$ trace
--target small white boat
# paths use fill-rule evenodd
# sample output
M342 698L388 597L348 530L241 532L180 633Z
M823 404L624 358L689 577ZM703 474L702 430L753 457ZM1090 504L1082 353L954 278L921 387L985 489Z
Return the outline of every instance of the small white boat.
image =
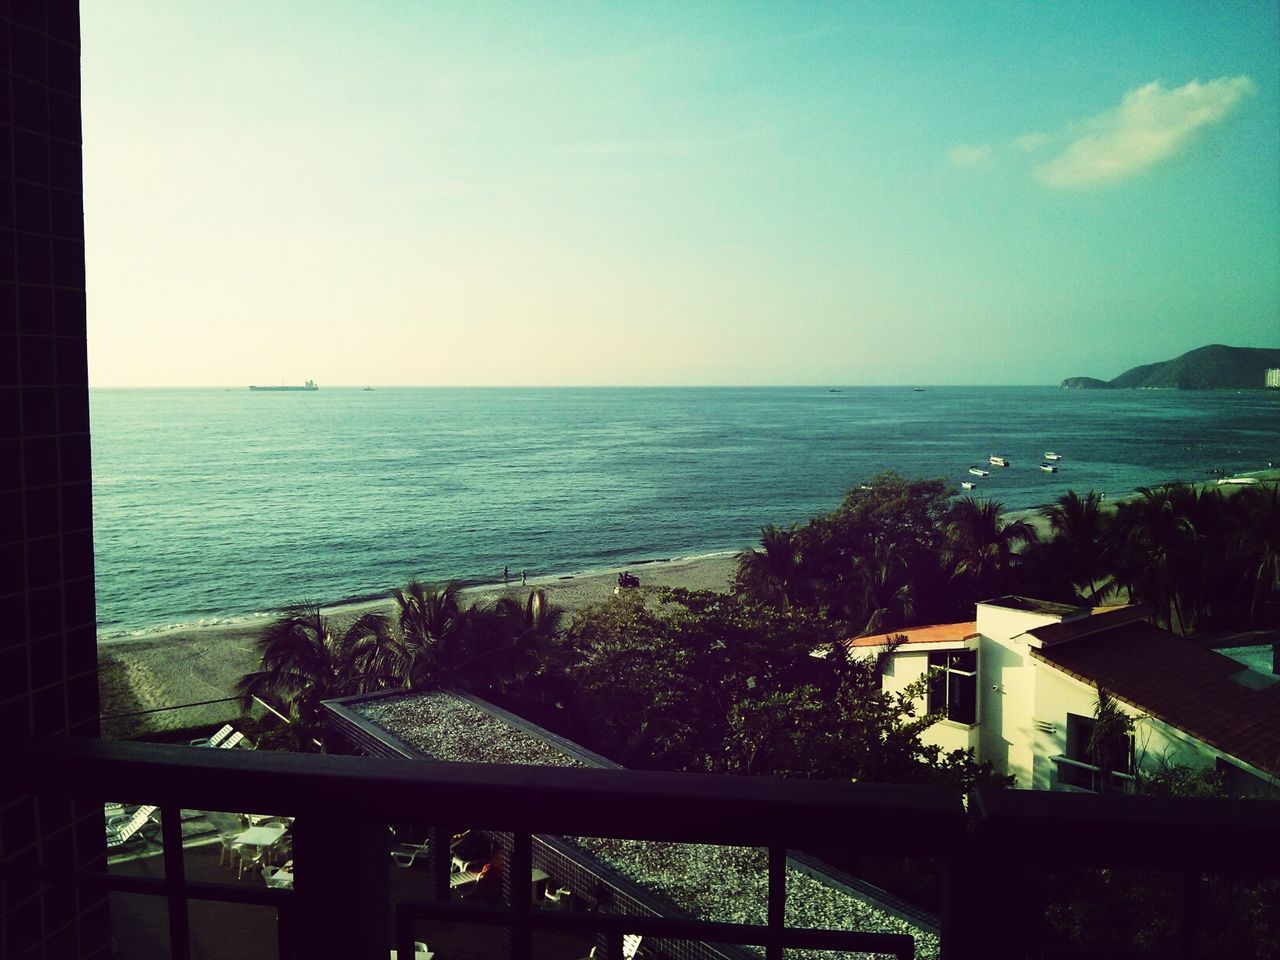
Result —
M1051 473L1055 473L1058 471L1058 467L1048 462L1039 464L1039 469L1044 472Z
M1217 485L1253 485L1261 483L1257 477L1231 477L1229 478L1222 478L1217 480Z
M961 485L963 489L968 490L972 490L977 487L977 483L968 481L962 481Z
M1061 455L1057 453L1053 452L1044 452L1044 459L1047 461L1057 461L1061 459Z
M1001 467L1009 467L1009 462L1006 457L993 455L988 458L990 464Z
M975 466L967 469L969 474L980 477L985 477L989 475L989 471L981 469Z

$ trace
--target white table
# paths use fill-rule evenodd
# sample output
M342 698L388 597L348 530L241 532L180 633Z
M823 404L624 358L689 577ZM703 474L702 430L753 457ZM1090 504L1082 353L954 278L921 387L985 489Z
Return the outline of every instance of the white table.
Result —
M234 845L263 847L272 845L282 837L287 829L283 824L266 824L251 827L235 837L233 841Z

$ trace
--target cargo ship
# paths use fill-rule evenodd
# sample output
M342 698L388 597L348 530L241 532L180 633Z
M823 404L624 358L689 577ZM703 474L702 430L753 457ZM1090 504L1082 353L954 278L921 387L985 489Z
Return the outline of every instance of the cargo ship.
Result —
M304 385L300 386L289 385L273 386L269 386L249 385L250 391L315 391L319 388L313 380L307 380Z

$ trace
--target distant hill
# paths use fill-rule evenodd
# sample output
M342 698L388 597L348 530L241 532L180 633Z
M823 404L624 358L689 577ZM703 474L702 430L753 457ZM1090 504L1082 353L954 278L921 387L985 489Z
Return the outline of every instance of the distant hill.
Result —
M1180 389L1261 389L1264 385L1265 371L1269 368L1280 368L1280 349L1233 347L1215 344L1192 350L1172 360L1135 367L1109 381L1086 377L1072 377L1062 381L1061 386L1071 389L1175 388Z

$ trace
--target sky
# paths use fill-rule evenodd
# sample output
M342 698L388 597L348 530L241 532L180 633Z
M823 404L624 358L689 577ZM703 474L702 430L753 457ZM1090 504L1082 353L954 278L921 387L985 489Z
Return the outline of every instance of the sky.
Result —
M203 386L316 382L335 385L518 385L1051 384L1071 375L1106 377L1210 343L1280 347L1280 3L1165 3L566 3L82 0L85 197L91 386Z

